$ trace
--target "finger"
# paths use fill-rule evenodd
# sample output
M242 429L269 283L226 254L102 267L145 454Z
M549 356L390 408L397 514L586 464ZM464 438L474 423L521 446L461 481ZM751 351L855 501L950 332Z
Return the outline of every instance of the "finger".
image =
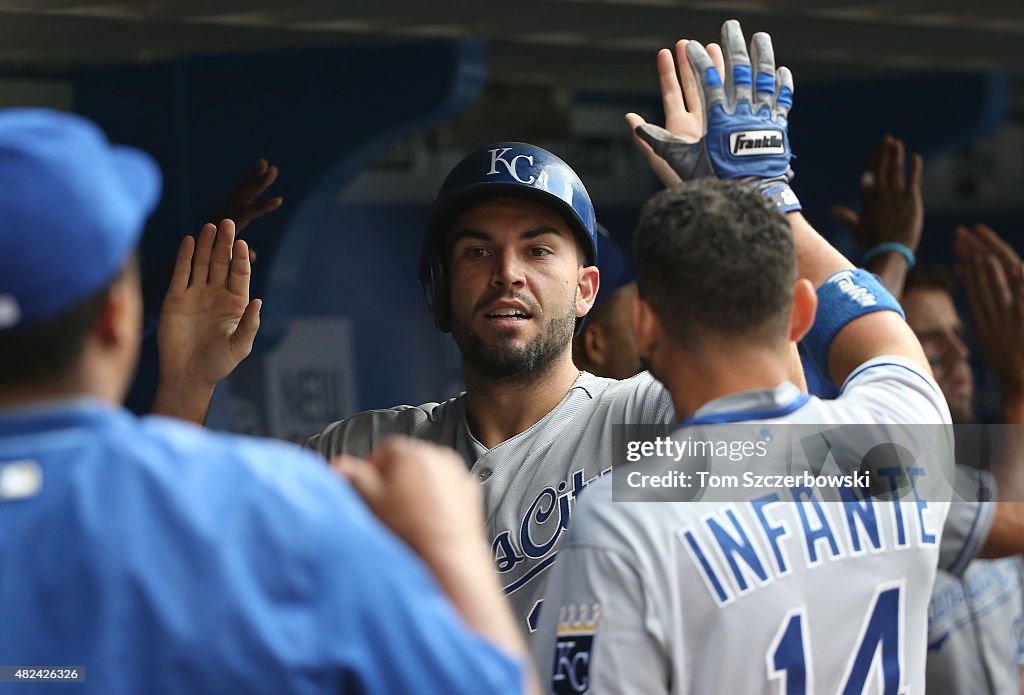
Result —
M988 327L997 325L1001 300L992 273L992 267L998 265L998 261L992 256L984 256L975 260L972 276L974 285L977 291L978 303L978 312ZM978 313L974 317L978 319Z
M849 208L844 206L834 206L830 208L830 213L835 220L850 231L856 230L859 222L859 216L856 212Z
M893 185L892 177L894 168L893 161L895 154L895 149L890 137L886 136L882 146L879 158L877 174L878 180L876 184L885 190L889 190Z
M878 170L882 149L883 149L885 141L883 137L882 143L871 150L865 170L865 172L871 172L877 182L878 174Z
M329 462L330 467L348 478L349 473L354 471L361 466L365 465L365 461L357 457L348 455L339 455L331 458Z
M725 70L724 55L720 44L716 43L711 43L705 48L719 76L720 80L724 78Z
M688 60L686 49L688 41L684 39L677 42L675 46L675 53L678 66L678 74L682 89L684 107L687 112L701 112L702 106L700 89Z
M196 247L193 259L193 265L191 277L191 284L206 283L208 279L211 255L217 233L217 228L213 223L208 223L203 226L196 243Z
M226 287L231 293L248 298L251 275L251 267L248 246L244 240L235 240L231 254L230 263L226 277Z
M252 248L250 247L248 251L249 261L250 259L250 264L256 261L257 255L256 251Z
M266 158L261 158L257 163L255 167L246 174L236 187L235 191L235 195L243 204L249 202L259 195L270 183L264 183L270 171L277 167L270 167ZM273 175L276 179L276 170Z
M1021 263L1021 259L1012 247L1001 238L996 232L986 225L978 222L975 226L975 232L980 243L999 258L1006 266L1013 266Z
M771 38L767 33L759 32L754 34L751 45L750 59L754 74L754 110L759 111L764 108L770 109L775 95L775 60Z
M253 221L279 208L283 203L283 198L279 197L274 197L264 201L254 202L247 205L235 221L236 236Z
M269 166L266 170L257 177L253 178L246 187L244 195L244 203L250 203L265 192L276 180L278 176L278 168L275 166Z
M356 491L367 503L372 509L384 495L384 482L379 472L372 466L361 460L354 457L343 456L332 459L331 467L344 476Z
M774 112L780 119L786 119L793 103L794 85L792 74L788 67L783 66L776 70L776 92L774 100Z
M1014 296L1009 284L1009 280L1001 262L996 256L988 256L986 263L986 276L988 280L994 300L998 302L996 306L1004 310L1012 305Z
M682 180L665 160L655 153L649 144L639 137L637 128L642 125L646 125L646 121L636 113L628 113L625 117L630 128L634 143L643 152L656 176L667 187L679 184Z
M250 354L260 325L260 311L262 303L260 299L254 299L247 305L239 322L230 339L232 355L240 361Z
M728 111L734 112L738 104L751 102L752 85L751 66L750 58L740 24L737 20L727 20L722 27L722 45L725 62L725 91Z
M960 261L970 261L972 253L974 247L971 240L971 232L965 225L957 225L954 232L954 241L953 246L954 252Z
M667 119L671 119L687 112L686 106L677 73L676 65L671 52L667 49L660 49L657 55L657 66L659 81L659 86L662 98L663 108Z
M701 84L702 99L705 111L709 111L716 106L724 105L726 98L722 83L721 76L708 53L698 41L689 41L686 46L687 59L696 78Z
M903 141L898 138L892 138L893 148L892 170L890 174L890 179L895 187L902 191L905 190L905 150Z
M191 270L192 259L195 249L195 240L192 236L187 236L182 239L178 252L172 273L168 291L169 294L179 294L184 292L187 288Z
M907 177L906 190L908 193L919 194L921 189L921 184L923 172L923 159L922 155L916 153L911 156L909 172Z
M229 219L225 219L220 222L212 252L209 273L209 283L220 288L226 284L230 268L233 260L232 251L235 240L235 229L234 222ZM246 254L246 264L248 259Z

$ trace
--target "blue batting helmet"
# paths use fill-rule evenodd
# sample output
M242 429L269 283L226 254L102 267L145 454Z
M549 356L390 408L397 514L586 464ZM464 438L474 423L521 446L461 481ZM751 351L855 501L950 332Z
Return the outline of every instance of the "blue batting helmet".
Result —
M420 278L427 300L439 329L444 332L450 331L450 301L447 283L447 254L445 235L457 216L478 200L495 197L523 197L546 204L556 209L577 234L585 251L587 265L597 265L597 224L592 202L580 178L563 160L543 148L520 142L502 142L489 145L466 156L452 170L443 182L429 213L428 230L421 259Z

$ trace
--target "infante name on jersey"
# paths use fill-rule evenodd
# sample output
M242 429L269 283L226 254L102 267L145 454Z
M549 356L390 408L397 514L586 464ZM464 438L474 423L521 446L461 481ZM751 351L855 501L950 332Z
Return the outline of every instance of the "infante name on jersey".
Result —
M796 562L804 568L813 568L825 562L909 547L936 547L941 529L941 519L932 519L927 502L878 502L869 497L862 500L849 499L841 503L822 503L811 488L795 487L788 501L775 492L744 504L726 504L701 516L698 522L681 530L679 537L710 593L720 607L758 587L763 587L792 573ZM892 519L886 532L883 515Z

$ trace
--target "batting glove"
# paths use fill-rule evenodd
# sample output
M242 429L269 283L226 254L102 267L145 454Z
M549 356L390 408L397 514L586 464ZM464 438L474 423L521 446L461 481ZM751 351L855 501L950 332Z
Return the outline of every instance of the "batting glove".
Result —
M801 204L788 184L794 175L789 163L792 156L787 133L787 115L792 104L793 82L791 71L785 67L776 68L771 38L767 33L755 33L748 52L739 22L729 19L722 27L722 44L725 61L725 85L705 48L699 42L689 41L686 46L688 61L700 85L706 134L698 141L693 142L654 125L646 124L637 127L637 133L684 181L707 177L750 180L785 213L800 210Z

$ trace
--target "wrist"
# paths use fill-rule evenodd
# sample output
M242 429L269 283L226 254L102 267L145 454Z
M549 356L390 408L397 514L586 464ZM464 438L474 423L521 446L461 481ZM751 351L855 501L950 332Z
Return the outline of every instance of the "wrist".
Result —
M861 265L864 266L873 259L884 256L891 257L899 256L903 258L907 266L907 270L912 269L916 263L916 257L912 249L902 243L896 242L884 242L875 245L868 249L862 254L861 261Z
M176 418L192 422L201 425L205 423L206 417L216 384L211 385L186 379L178 379L161 376L158 383L156 394L151 409L152 413Z

